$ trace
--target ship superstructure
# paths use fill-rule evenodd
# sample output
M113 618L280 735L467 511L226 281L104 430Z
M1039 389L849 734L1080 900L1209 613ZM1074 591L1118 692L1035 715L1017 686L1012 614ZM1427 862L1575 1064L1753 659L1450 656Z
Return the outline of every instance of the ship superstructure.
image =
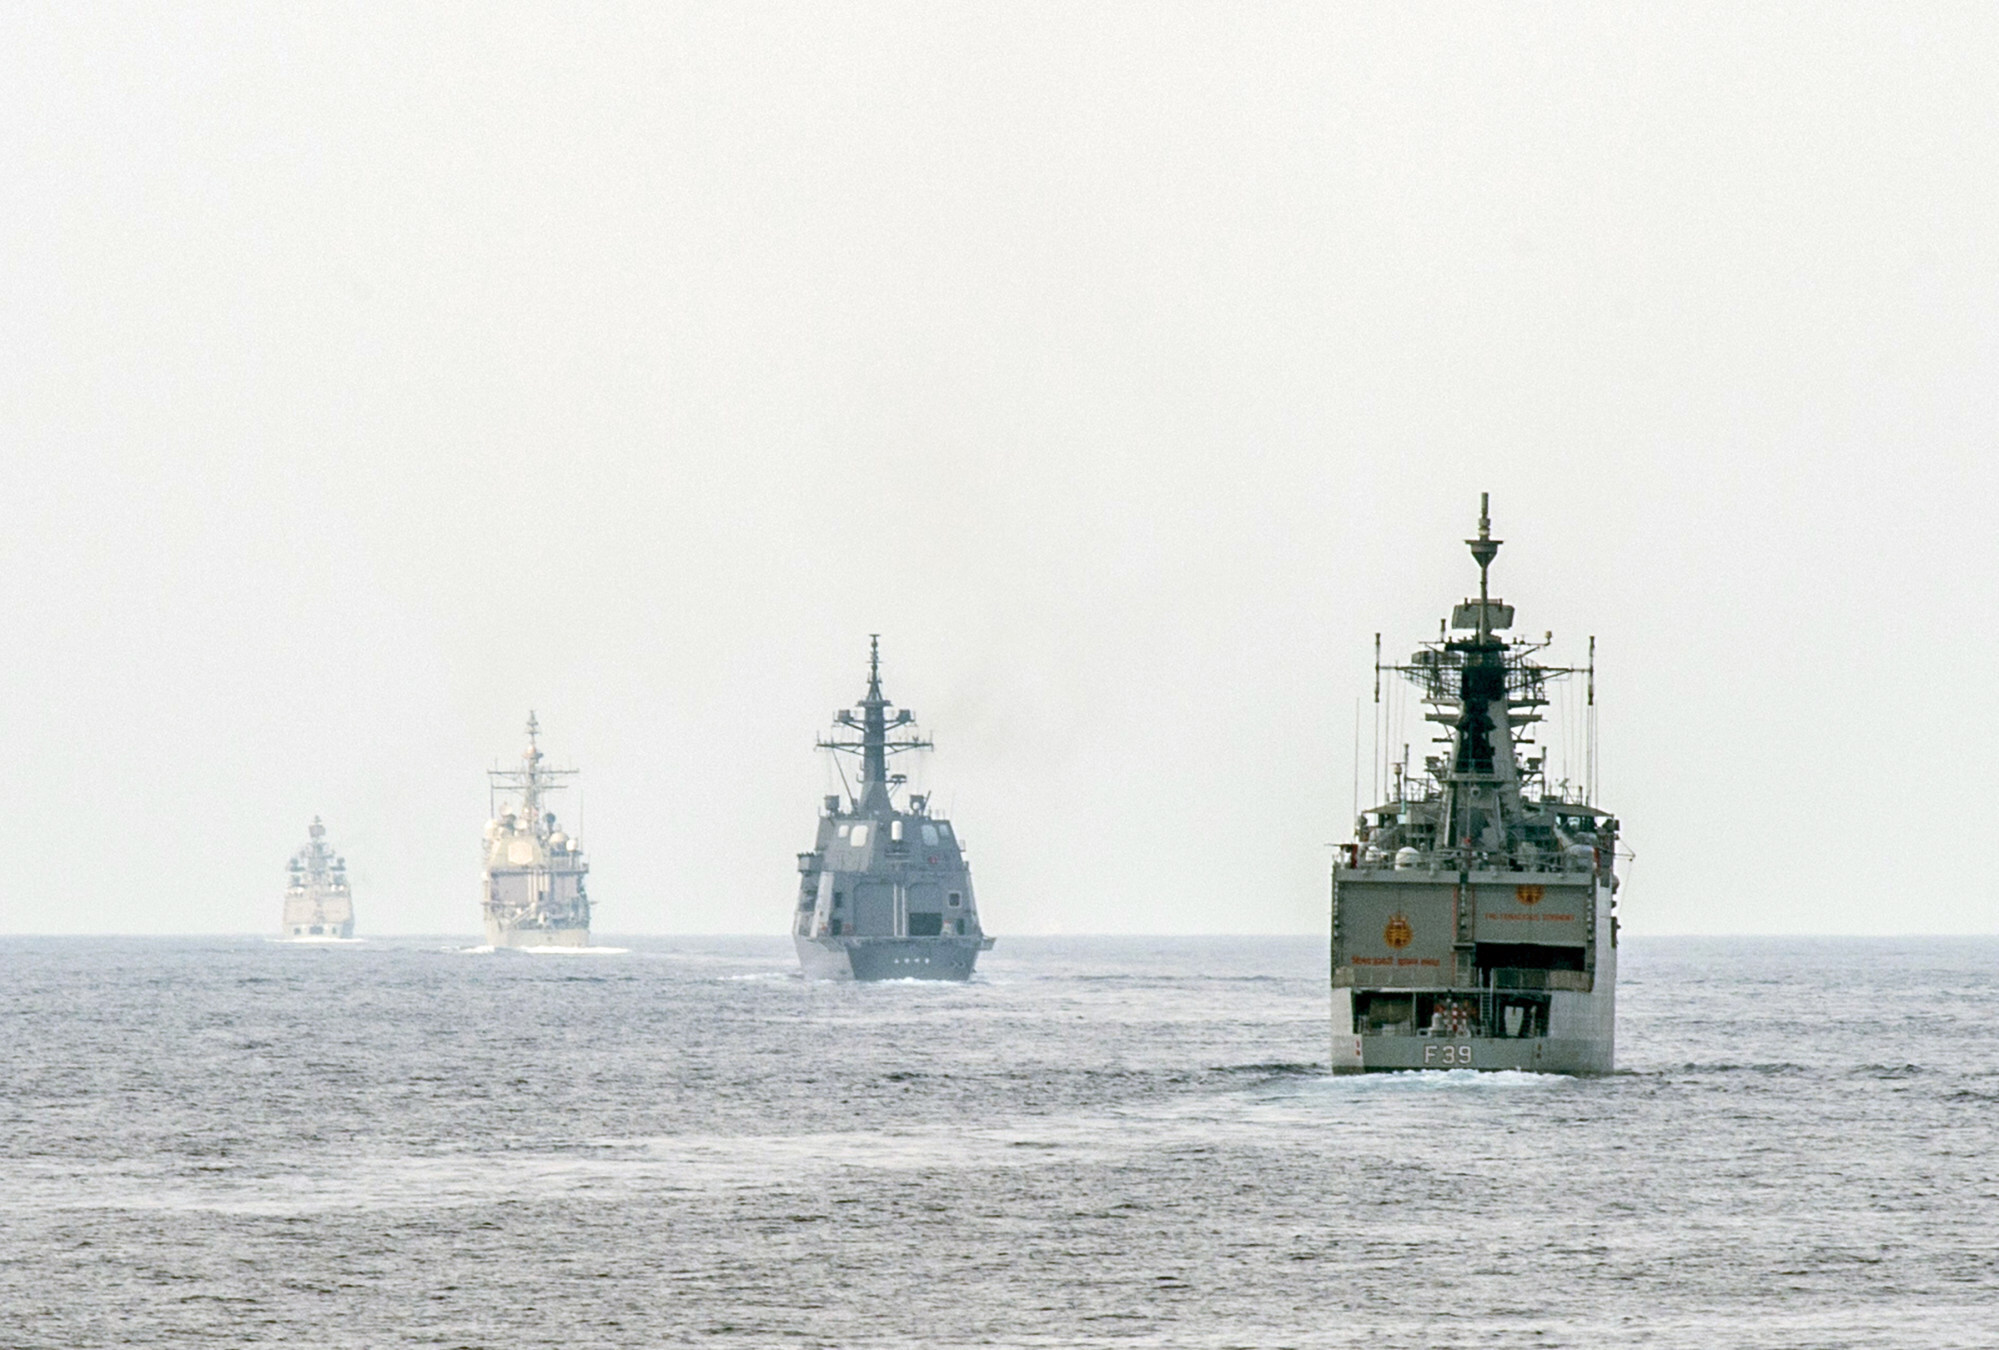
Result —
M800 879L792 931L806 977L828 979L969 979L979 953L994 945L981 929L967 861L950 822L932 812L925 794L903 794L905 777L887 772L891 756L932 746L913 732L914 714L894 707L882 694L878 637L871 637L867 689L859 704L833 714L842 735L816 742L821 749L858 760L859 781L850 791L825 797L813 850L797 856Z
M484 831L484 926L487 945L498 947L588 947L591 909L584 883L588 868L578 841L561 828L546 799L578 771L548 768L538 747L538 722L531 711L526 726L528 743L519 768L489 770L489 818Z
M283 936L290 940L305 941L353 938L354 914L344 860L325 843L326 829L317 815L310 824L308 842L291 857L283 907Z
M1423 773L1396 763L1389 799L1367 809L1356 823L1356 840L1341 849L1332 874L1332 1068L1337 1072L1385 1069L1462 1068L1607 1074L1614 1065L1617 819L1595 804L1593 767L1581 787L1548 780L1547 755L1531 741L1557 679L1587 677L1584 762L1594 766L1594 639L1588 667L1552 667L1535 660L1551 641L1506 640L1514 609L1489 595L1488 572L1502 541L1491 537L1487 499L1482 495L1478 537L1467 542L1480 569L1479 598L1455 606L1449 628L1397 666L1376 661L1377 701L1384 672L1414 683L1444 753L1426 759Z

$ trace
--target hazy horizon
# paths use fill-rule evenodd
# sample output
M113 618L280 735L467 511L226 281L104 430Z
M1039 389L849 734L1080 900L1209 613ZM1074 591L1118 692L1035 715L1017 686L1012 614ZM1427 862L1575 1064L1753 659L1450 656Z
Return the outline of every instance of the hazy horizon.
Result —
M916 772L967 841L983 921L996 936L1323 932L1330 842L1349 837L1356 770L1368 795L1373 641L1402 658L1478 580L1463 544L1492 493L1496 590L1566 664L1596 635L1603 801L1624 823L1624 930L1638 935L1905 936L1999 933L1999 883L1968 865L1977 840L1926 828L1999 787L1960 693L1994 666L1999 335L1999 14L1986 7L1415 7L698 5L366 10L17 6L0 16L0 287L0 595L11 786L0 814L0 934L275 934L286 862L317 814L350 867L361 934L474 932L487 769L517 757L530 707L551 760L584 770L561 810L588 850L600 934L780 934L828 776L812 741L861 690L869 632L881 632L886 689L937 741Z

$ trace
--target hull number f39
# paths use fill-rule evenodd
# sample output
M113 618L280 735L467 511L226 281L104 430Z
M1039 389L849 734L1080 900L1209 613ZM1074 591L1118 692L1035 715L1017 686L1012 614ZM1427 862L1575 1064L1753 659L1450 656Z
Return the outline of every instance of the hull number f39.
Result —
M1425 1046L1423 1060L1425 1066L1471 1067L1473 1063L1473 1045L1469 1042L1458 1044L1447 1043L1439 1044L1432 1043Z

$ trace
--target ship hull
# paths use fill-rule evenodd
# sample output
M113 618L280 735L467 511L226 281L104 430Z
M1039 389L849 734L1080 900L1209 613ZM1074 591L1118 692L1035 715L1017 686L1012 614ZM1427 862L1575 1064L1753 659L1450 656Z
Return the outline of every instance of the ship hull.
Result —
M354 941L353 923L351 920L343 924L335 925L322 925L315 928L303 925L293 927L279 940L304 944Z
M979 952L991 949L994 939L978 937L907 937L797 936L794 940L804 974L808 979L874 981L904 979L964 981L972 976Z
M354 920L351 903L342 895L323 901L316 901L310 897L286 900L282 937L288 940L310 941L316 939L352 939L354 930Z
M1465 1070L1486 1072L1509 1071L1589 1076L1611 1073L1613 1066L1613 1046L1606 1040L1585 1039L1359 1035L1334 1036L1332 1071L1336 1074L1375 1072Z
M1382 875L1340 870L1335 879L1336 936L1332 994L1330 1064L1333 1073L1424 1070L1515 1071L1587 1076L1614 1072L1617 953L1613 887L1590 876L1575 881L1549 874L1487 871L1460 885L1413 871ZM1527 952L1560 950L1574 957L1572 969L1520 969L1510 966ZM1460 952L1475 963L1480 953L1505 954L1501 968L1461 970L1472 979L1448 979ZM1563 945L1555 947L1513 943L1518 930L1534 927ZM1396 924L1400 947L1367 946L1375 933ZM1449 1007L1458 1012L1455 1026L1425 1010ZM1383 1026L1383 1003L1409 1019ZM1449 939L1458 931L1474 940L1453 945Z
M485 927L486 945L496 948L529 948L552 947L582 948L590 945L590 937L588 928L534 927L510 927L488 918Z

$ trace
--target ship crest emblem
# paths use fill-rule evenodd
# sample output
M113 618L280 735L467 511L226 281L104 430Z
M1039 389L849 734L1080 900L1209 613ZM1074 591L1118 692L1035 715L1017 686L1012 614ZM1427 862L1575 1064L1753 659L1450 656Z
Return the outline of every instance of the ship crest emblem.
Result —
M1518 885L1515 890L1516 900L1523 905L1531 906L1539 903L1544 898L1544 888L1539 885Z
M1407 947L1413 941L1413 929L1406 916L1398 912L1390 918L1384 930L1383 939L1391 949L1400 950Z

